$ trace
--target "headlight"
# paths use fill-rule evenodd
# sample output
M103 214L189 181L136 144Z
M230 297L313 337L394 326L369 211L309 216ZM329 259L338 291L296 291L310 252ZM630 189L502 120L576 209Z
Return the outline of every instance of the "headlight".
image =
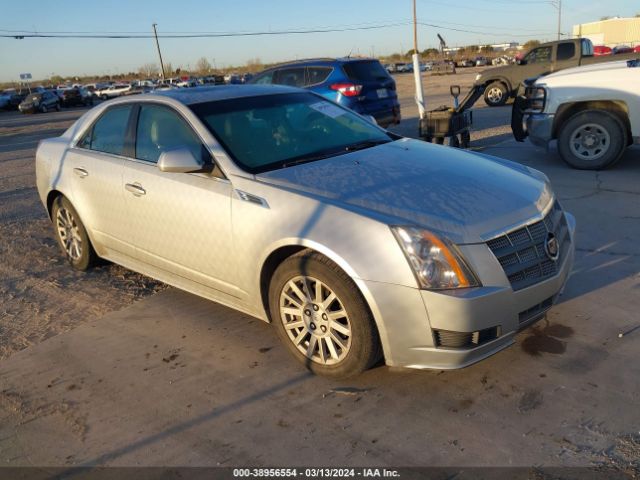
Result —
M525 88L525 97L527 100L527 109L534 111L541 112L544 110L546 102L546 88L533 86Z
M465 263L455 246L445 239L439 238L431 232L418 228L401 226L403 227L391 227L412 268L421 288L434 290L445 289L464 288L480 286L480 283L469 267Z

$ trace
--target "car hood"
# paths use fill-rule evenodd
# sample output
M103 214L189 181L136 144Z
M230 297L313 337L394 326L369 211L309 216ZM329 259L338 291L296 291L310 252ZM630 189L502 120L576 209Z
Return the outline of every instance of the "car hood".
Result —
M404 139L379 146L319 161L259 174L257 180L298 193L309 195L390 224L418 225L446 236L456 243L480 243L537 215L550 203L553 195L544 174L521 165L497 158L415 140Z
M620 70L624 71L628 68L626 60L621 61L615 61L598 63L570 68L561 70L544 76L539 79L539 83L551 83L557 80L564 81L566 77L573 77L569 79L566 79L572 81L574 77L583 76L588 79L593 73L605 71L613 77L614 79L616 74L615 70Z

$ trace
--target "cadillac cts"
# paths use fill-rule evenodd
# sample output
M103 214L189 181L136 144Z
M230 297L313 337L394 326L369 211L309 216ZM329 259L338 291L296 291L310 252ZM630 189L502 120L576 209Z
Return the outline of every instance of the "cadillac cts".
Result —
M223 86L130 97L109 101L89 111L60 137L42 141L36 153L37 186L63 251L74 268L85 271L100 257L270 322L293 355L319 375L346 376L361 372L383 358L387 365L445 369L463 367L487 357L512 344L518 331L543 317L564 286L573 262L575 220L561 208L543 173L507 161L404 138L385 131L363 117L310 92L287 87L261 86Z

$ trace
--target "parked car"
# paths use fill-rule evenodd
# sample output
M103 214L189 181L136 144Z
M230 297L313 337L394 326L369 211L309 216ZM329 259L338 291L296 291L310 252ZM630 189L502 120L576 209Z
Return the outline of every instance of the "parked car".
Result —
M595 63L612 61L620 59L612 55L595 56L592 42L585 38L577 38L577 39L563 40L541 44L528 52L515 64L502 66L485 70L477 75L474 87L484 90L484 100L488 106L500 106L505 104L508 99L516 95L519 87L525 79L531 78L568 68ZM633 58L633 54L627 54L629 59Z
M464 59L456 63L457 66L467 68L476 66L476 62L472 60L468 59Z
M397 136L317 94L295 88L256 85L174 90L147 96L124 97L95 107L61 136L41 141L35 155L36 182L40 198L53 222L56 238L73 269L86 270L100 257L272 323L287 348L302 363L316 373L339 378L357 374L383 358L388 365L438 369L461 368L488 357L514 343L515 333L544 317L568 279L573 264L575 219L562 209L545 175L526 166L491 157Z
M640 53L640 45L638 45L634 47L634 53Z
M94 97L87 89L83 87L73 88L61 91L61 102L62 106L66 107L77 106L93 106L94 102Z
M514 103L512 127L517 140L522 141L528 136L533 144L546 147L551 140L557 139L559 154L564 161L574 168L596 170L610 167L621 158L626 148L634 143L640 143L640 60L630 60L599 64L565 70L542 77L527 86L525 96ZM524 116L526 130L522 129Z
M197 80L193 77L181 77L175 84L177 87L186 88L196 87L197 85Z
M594 56L612 55L612 50L610 47L602 45L597 45L599 46L594 46Z
M620 45L613 48L611 53L614 55L633 53L634 53L634 49L631 47L627 45Z
M305 88L332 100L363 115L373 116L380 126L385 127L392 124L398 124L401 119L400 106L397 95L395 82L377 59L365 59L343 58L341 59L311 59L280 65L258 74L250 83L255 84L278 84Z
M397 62L389 65L389 67L385 69L390 73L405 73L409 71L408 68L408 64L403 62Z
M135 85L137 86L133 86L128 90L122 94L123 96L136 95L153 92L151 91L155 90L151 87L146 85Z
M476 57L475 60L475 66L487 66L489 63L488 59L485 57Z
M104 89L96 91L96 95L103 100L108 100L108 99L117 97L123 94L131 89L131 84L115 84L111 85Z
M211 75L209 76L205 76L200 79L200 83L204 85L221 85L225 84L224 76L220 75Z
M38 112L45 113L50 110L56 109L55 110L60 111L61 100L56 94L51 91L46 90L41 92L32 93L26 96L26 97L19 105L20 112L25 113L34 113Z
M236 73L225 74L224 79L226 84L238 84L242 83L242 81L240 75Z
M22 99L16 90L12 88L4 90L0 93L0 109L12 110L17 108Z

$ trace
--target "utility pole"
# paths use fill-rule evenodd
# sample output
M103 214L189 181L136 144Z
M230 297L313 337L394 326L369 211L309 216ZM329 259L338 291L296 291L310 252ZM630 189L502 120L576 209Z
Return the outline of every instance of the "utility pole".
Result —
M553 6L557 8L558 12L557 33L557 40L561 40L561 24L562 4L562 0L555 0L550 2Z
M413 61L414 79L416 87L416 91L415 100L417 104L419 113L419 118L424 118L425 106L422 81L420 65L420 59L417 36L417 21L416 0L413 0L413 22L414 44L414 52L412 56Z
M154 23L152 24L158 53L160 61L162 77L162 80L165 81L165 72L162 57L158 39L156 27L157 25L158 24Z

